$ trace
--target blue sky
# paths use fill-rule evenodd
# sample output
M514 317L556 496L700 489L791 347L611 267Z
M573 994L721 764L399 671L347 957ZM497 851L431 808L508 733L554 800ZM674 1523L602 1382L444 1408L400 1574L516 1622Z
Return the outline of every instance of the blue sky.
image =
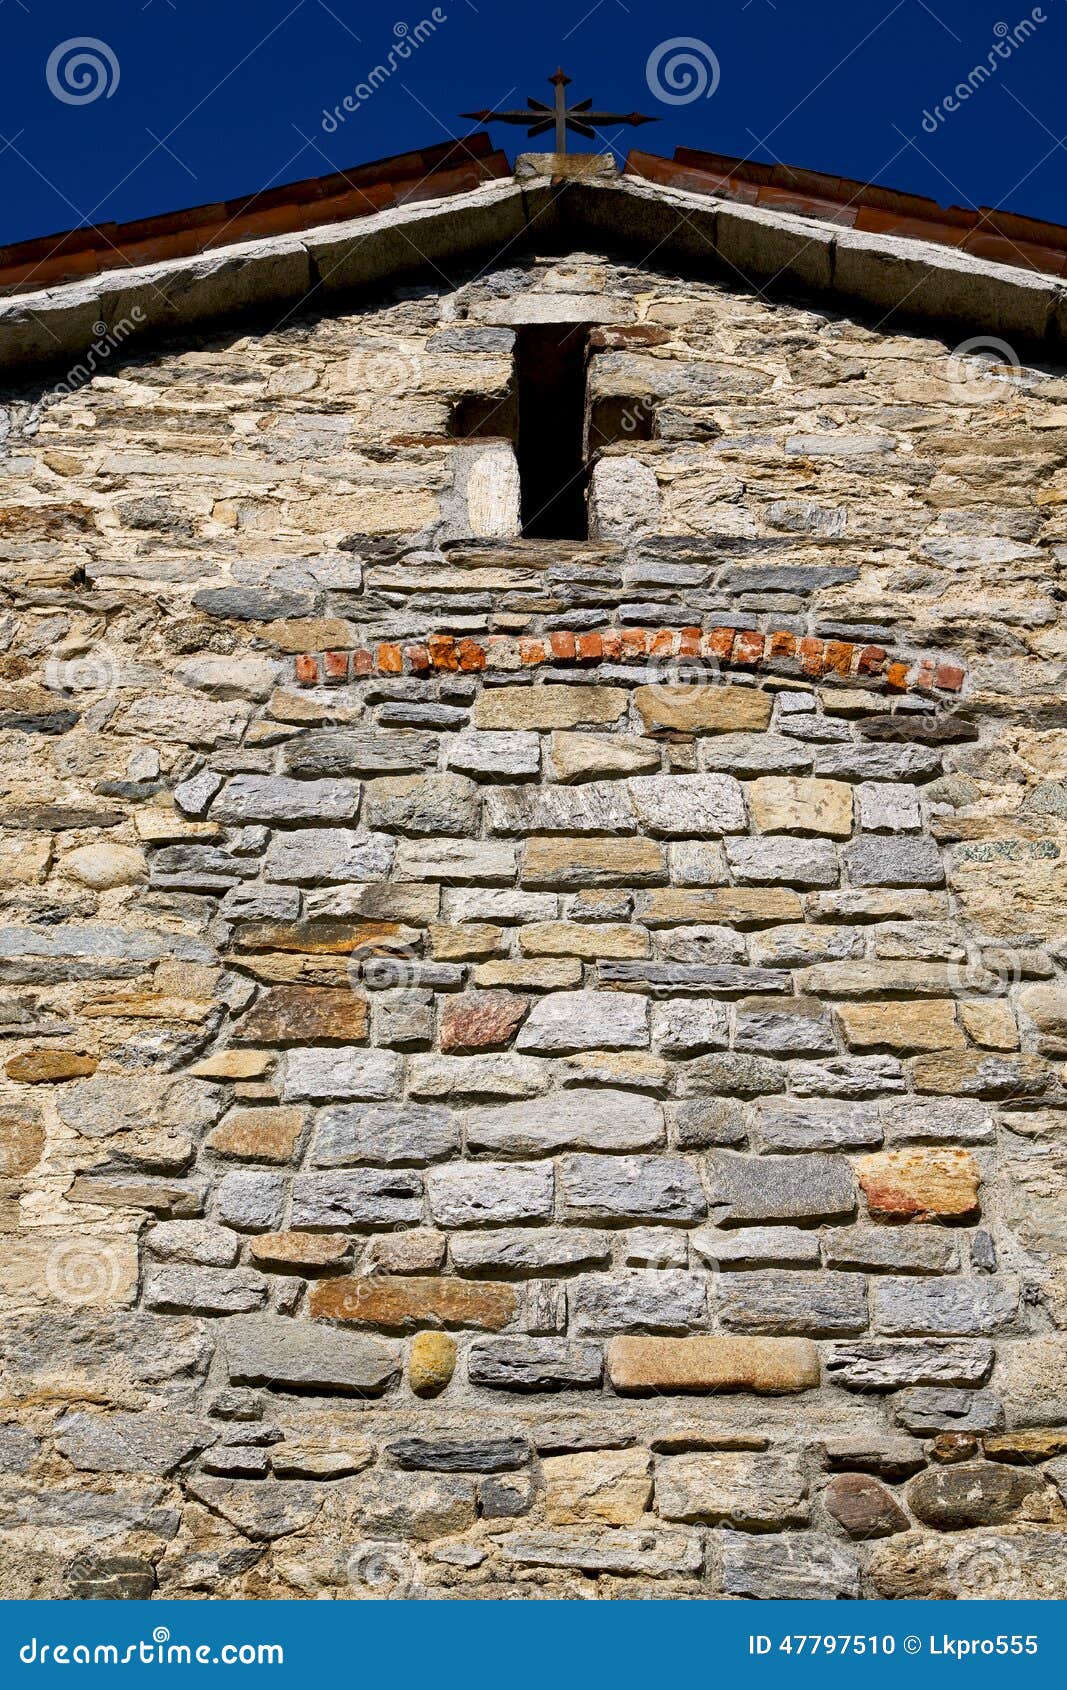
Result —
M720 0L716 5L645 0L442 0L392 0L385 7L330 0L0 0L4 93L0 108L0 243L222 199L460 136L468 130L457 112L552 95L545 79L559 62L573 76L572 97L662 119L638 132L637 145L668 155L681 144L867 179L965 206L993 205L1067 223L1067 176L1062 93L1067 62L1067 0L787 0ZM367 100L331 130L322 121L424 19L433 25ZM987 69L950 112L943 102L978 64ZM491 133L510 154L527 145L522 131L497 127ZM607 131L624 151L634 133ZM78 67L78 52L89 52L96 65ZM695 61L688 76L677 54Z

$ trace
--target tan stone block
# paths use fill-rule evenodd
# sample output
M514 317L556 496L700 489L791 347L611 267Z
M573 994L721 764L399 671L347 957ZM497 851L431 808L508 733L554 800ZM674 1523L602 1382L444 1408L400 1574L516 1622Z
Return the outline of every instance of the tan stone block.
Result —
M320 725L328 721L336 722L350 720L353 713L342 706L335 696L325 699L320 696L290 692L280 688L273 693L267 707L267 714L276 722L295 726Z
M659 770L661 762L661 749L655 742L629 736L564 732L555 732L552 736L550 748L551 773L557 782L566 783L644 773Z
M0 1297L8 1317L18 1309L48 1310L60 1328L78 1314L90 1324L94 1318L102 1320L110 1308L131 1307L137 1298L139 1265L136 1235L131 1233L117 1234L93 1233L78 1218L78 1225L60 1233L31 1228L0 1238ZM41 1370L55 1378L56 1369L44 1362Z
M401 1232L381 1234L370 1239L361 1262L361 1272L378 1271L388 1273L434 1273L442 1267L446 1252L446 1235L427 1227L415 1227Z
M475 1328L496 1331L507 1325L518 1308L518 1296L513 1286L432 1276L391 1276L376 1274L361 1278L351 1276L320 1281L309 1292L309 1312L313 1318L403 1331L428 1324Z
M250 1242L250 1259L257 1264L294 1271L304 1269L312 1271L341 1264L351 1255L353 1241L345 1236L314 1233L293 1230L253 1236Z
M1054 1048L1057 1054L1067 1054L1067 987L1055 982L1041 982L1026 985L1019 991L1019 1004L1043 1036L1043 1048Z
M147 866L143 852L136 848L101 841L83 846L67 854L60 860L59 871L67 877L96 890L101 890L138 883L147 877Z
M643 1051L607 1051L591 1050L568 1056L563 1061L564 1076L563 1084L567 1086L584 1084L612 1086L644 1090L658 1090L667 1085L671 1075L669 1062Z
M248 1050L222 1050L202 1059L186 1070L195 1077L239 1080L257 1078L268 1072L273 1064L274 1056L272 1052Z
M435 959L451 961L482 960L493 956L500 950L503 936L502 928L487 924L451 925L433 924L428 929L432 954Z
M1018 1049L1019 1041L1018 1027L1009 1004L1004 1000L981 998L961 1002L959 1006L960 1019L966 1032L975 1043L983 1048L1009 1051Z
M889 1220L963 1220L977 1215L979 1207L978 1190L981 1176L978 1164L970 1153L962 1150L936 1150L918 1148L870 1154L857 1159L856 1172L872 1217Z
M974 1050L936 1052L915 1058L910 1065L912 1083L918 1092L936 1095L957 1095L989 1097L1009 1096L1017 1100L1040 1097L1047 1091L1052 1078L1052 1069L1037 1055Z
M241 1160L283 1164L291 1160L307 1119L306 1111L297 1107L231 1109L207 1137L207 1146L218 1154Z
M1067 905L1067 853L1061 848L1048 852L1050 841L1008 838L986 842L976 856L963 856L959 850L951 853L950 888L959 895L961 916L973 930L1009 940L1022 937L1053 940L1063 935L1063 912Z
M86 1018L109 1018L155 1020L195 1025L205 1022L218 1006L213 999L201 1000L173 997L159 992L148 992L137 994L118 994L84 1003L79 1013Z
M415 930L394 922L354 922L324 920L315 922L285 922L253 921L242 925L237 931L236 944L243 951L288 951L321 956L344 956L358 950L365 955L387 955L390 948L414 944L420 935Z
M638 900L637 915L651 926L700 924L757 925L802 920L803 904L797 892L776 888L722 888L657 890L645 894Z
M41 881L47 873L52 856L53 840L47 835L43 837L0 837L0 887L8 888Z
M442 1332L423 1331L416 1334L412 1342L408 1360L408 1382L413 1393L420 1397L435 1397L446 1387L453 1375L457 1354L457 1347L454 1339Z
M472 975L474 984L481 988L510 988L543 991L566 989L581 984L582 968L580 960L567 958L540 960L498 960L485 963L475 968Z
M368 1006L366 1000L349 989L279 985L263 994L237 1024L231 1035L235 1042L267 1045L291 1043L358 1042L366 1039L368 1028Z
M844 782L789 776L770 776L757 779L748 784L747 793L752 820L760 832L792 832L848 838L852 831L852 788Z
M35 1106L24 1107L17 1101L0 1115L0 1177L11 1178L28 1172L36 1166L43 1154L45 1143L44 1126L36 1112Z
M785 1394L815 1388L821 1380L816 1344L807 1339L698 1336L680 1338L616 1336L607 1346L607 1367L611 1384L619 1392L689 1392L750 1391L762 1394Z
M615 1450L595 1450L544 1458L542 1468L545 1485L545 1511L548 1522L554 1525L575 1525L597 1523L622 1526L636 1524L649 1507L652 1493L649 1453L643 1448Z
M523 953L530 956L570 956L584 958L641 959L650 955L650 937L645 929L622 923L600 924L577 922L548 922L529 925L519 930L519 945Z
M333 649L341 650L350 649L360 644L358 630L354 624L337 618L299 618L287 620L275 620L257 627L257 638L287 653L317 652Z
M667 873L664 852L659 844L641 837L589 838L571 838L555 836L534 836L527 841L521 881L525 886L576 889L587 886L623 885L630 886L648 885L666 881Z
M99 1065L98 1058L67 1051L42 1049L25 1052L9 1059L5 1065L5 1072L9 1078L17 1082L30 1084L55 1083L93 1075Z
M473 722L480 729L531 729L540 730L573 728L583 724L604 724L618 722L626 711L629 695L624 689L591 685L534 685L524 687L487 687L480 694L475 705Z
M855 1050L922 1051L964 1046L965 1040L955 1021L953 1000L895 1001L881 1004L849 1003L838 1006L834 1012L850 1047Z
M772 707L771 695L734 685L640 686L634 693L635 704L647 732L670 730L699 734L762 731L769 725Z
M158 844L174 842L212 842L221 838L223 831L221 825L208 821L189 821L173 808L160 806L142 808L135 812L133 818L135 831L140 839L147 843Z

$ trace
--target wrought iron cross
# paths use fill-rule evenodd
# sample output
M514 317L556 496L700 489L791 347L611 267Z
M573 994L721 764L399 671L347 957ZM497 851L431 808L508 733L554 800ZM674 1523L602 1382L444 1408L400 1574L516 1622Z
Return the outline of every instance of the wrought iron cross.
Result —
M592 100L588 99L568 106L564 90L571 80L560 68L548 80L555 88L554 103L550 105L529 96L527 109L512 111L484 110L462 113L463 117L483 123L499 121L511 124L528 125L527 134L531 139L555 127L555 152L566 153L566 131L592 139L598 126L615 123L637 126L659 119L634 112L627 114L592 110Z

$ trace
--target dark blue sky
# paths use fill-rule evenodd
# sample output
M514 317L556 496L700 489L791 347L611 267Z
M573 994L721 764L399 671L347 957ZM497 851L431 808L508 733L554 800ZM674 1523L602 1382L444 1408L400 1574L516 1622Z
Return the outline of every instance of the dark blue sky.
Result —
M930 195L947 204L1001 206L1067 223L1067 152L1061 140L1067 55L1067 0L847 0L721 0L715 5L674 0L439 0L436 24L363 105L328 133L321 122L421 20L434 18L434 0L389 0L388 7L326 0L0 0L4 87L0 110L0 243L222 199L464 134L458 111L551 96L545 79L560 61L573 77L572 96L624 111L639 109L663 120L640 131L639 145L669 155L677 143L801 165ZM672 104L650 89L649 55L681 37L701 43L696 57L719 69L716 91ZM87 36L108 89L90 100L93 73L56 49ZM933 112L978 63L988 71L955 112ZM498 127L491 132L513 156L524 132ZM667 46L661 57L665 75L678 49ZM1015 38L1023 18L1032 34ZM684 80L666 93L690 91Z

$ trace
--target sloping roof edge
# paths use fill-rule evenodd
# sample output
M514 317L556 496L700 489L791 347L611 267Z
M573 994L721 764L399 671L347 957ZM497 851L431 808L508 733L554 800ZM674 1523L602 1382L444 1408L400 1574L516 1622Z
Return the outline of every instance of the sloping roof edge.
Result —
M402 278L453 282L472 261L500 262L531 251L604 250L643 263L680 267L729 283L791 292L899 322L927 324L933 332L996 336L1016 348L1055 358L1067 345L1067 286L1056 277L980 257L957 248L736 201L629 176L614 179L519 182L508 176L463 191L278 235L266 235L163 262L98 273L61 286L0 300L0 368L20 380L39 368L82 370L123 343L205 326L252 312L287 317L313 298L321 307L337 296L382 287Z

